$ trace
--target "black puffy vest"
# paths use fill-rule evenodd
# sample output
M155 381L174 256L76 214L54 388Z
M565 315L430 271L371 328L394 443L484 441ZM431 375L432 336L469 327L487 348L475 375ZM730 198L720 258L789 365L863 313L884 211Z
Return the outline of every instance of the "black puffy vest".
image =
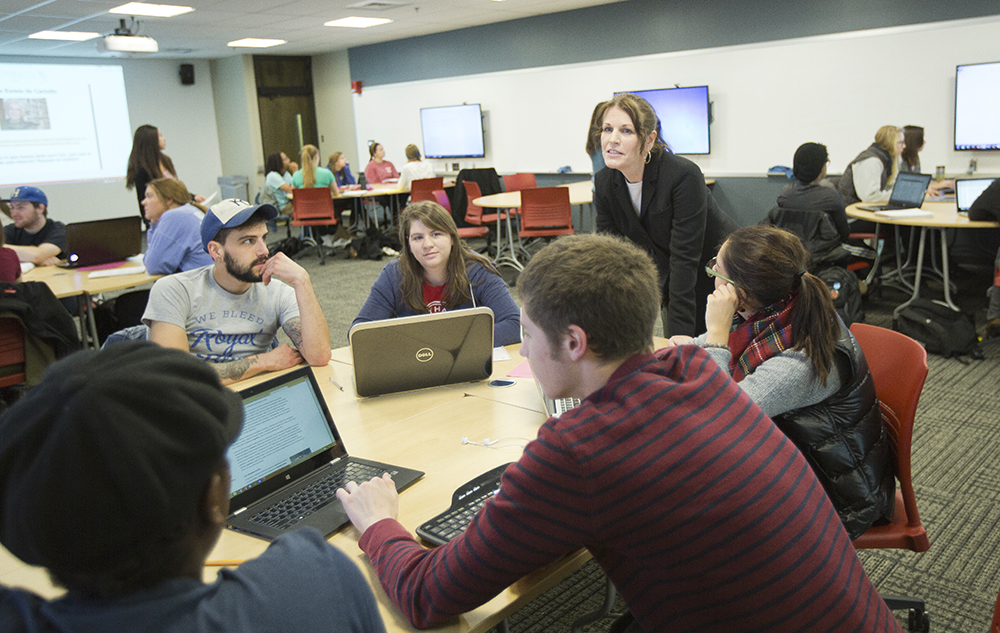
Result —
M843 385L837 392L820 403L788 412L774 418L775 423L796 445L804 455L825 489L851 538L856 538L879 520L890 520L894 510L895 486L890 439L884 428L873 380L857 341L841 323L841 335L836 345L834 372L840 370Z
M859 154L848 166L839 180L837 189L845 205L849 205L861 201L855 190L853 178L853 166L860 161L874 156L879 158L883 165L880 188L885 189L888 177L892 170L892 161L894 160L888 151L873 143L873 144Z

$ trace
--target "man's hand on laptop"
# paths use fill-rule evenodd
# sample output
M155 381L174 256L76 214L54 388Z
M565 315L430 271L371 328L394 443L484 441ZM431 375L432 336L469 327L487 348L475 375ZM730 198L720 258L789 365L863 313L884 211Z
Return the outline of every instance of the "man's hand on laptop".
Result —
M337 497L343 505L352 523L363 534L372 525L386 518L396 519L398 512L398 494L394 483L389 473L384 473L381 478L374 478L359 485L355 482L350 482L343 488L337 490Z
M284 254L279 252L267 260L262 271L262 281L266 286L271 280L272 276L276 277L287 283L294 288L298 288L301 283L310 283L309 275L305 269Z

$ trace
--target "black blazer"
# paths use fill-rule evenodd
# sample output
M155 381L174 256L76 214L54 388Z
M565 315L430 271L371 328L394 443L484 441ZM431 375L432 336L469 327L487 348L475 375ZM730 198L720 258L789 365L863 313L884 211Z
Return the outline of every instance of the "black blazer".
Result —
M648 252L652 257L658 269L668 321L664 329L671 334L695 335L699 312L704 313L705 298L711 291L711 284L701 284L703 290L695 293L699 277L707 277L702 269L713 256L726 236L738 227L718 206L707 189L702 172L693 162L665 151L646 165L643 176L641 212L638 216L635 212L625 179L620 171L605 167L595 175L595 201L597 231L624 236Z

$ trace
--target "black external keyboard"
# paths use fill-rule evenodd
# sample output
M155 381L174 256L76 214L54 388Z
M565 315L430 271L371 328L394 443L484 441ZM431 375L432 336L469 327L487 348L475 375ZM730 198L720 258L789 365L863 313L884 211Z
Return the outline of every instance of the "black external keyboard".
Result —
M344 467L316 481L289 497L250 517L250 521L277 529L283 529L296 523L336 500L335 491L351 481L362 482L382 475L383 471L365 464L348 462Z
M496 494L500 487L501 475L511 463L507 463L486 472L461 486L454 492L450 508L418 527L416 533L425 540L436 545L443 545L463 532L471 521L489 498Z

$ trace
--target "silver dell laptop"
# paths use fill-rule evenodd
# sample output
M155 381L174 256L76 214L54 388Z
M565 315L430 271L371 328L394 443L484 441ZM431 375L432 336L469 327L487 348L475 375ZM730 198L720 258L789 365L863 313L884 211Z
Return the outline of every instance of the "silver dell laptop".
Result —
M492 359L494 314L487 306L361 323L350 329L350 342L358 396L374 396L416 389L487 379L492 373Z

